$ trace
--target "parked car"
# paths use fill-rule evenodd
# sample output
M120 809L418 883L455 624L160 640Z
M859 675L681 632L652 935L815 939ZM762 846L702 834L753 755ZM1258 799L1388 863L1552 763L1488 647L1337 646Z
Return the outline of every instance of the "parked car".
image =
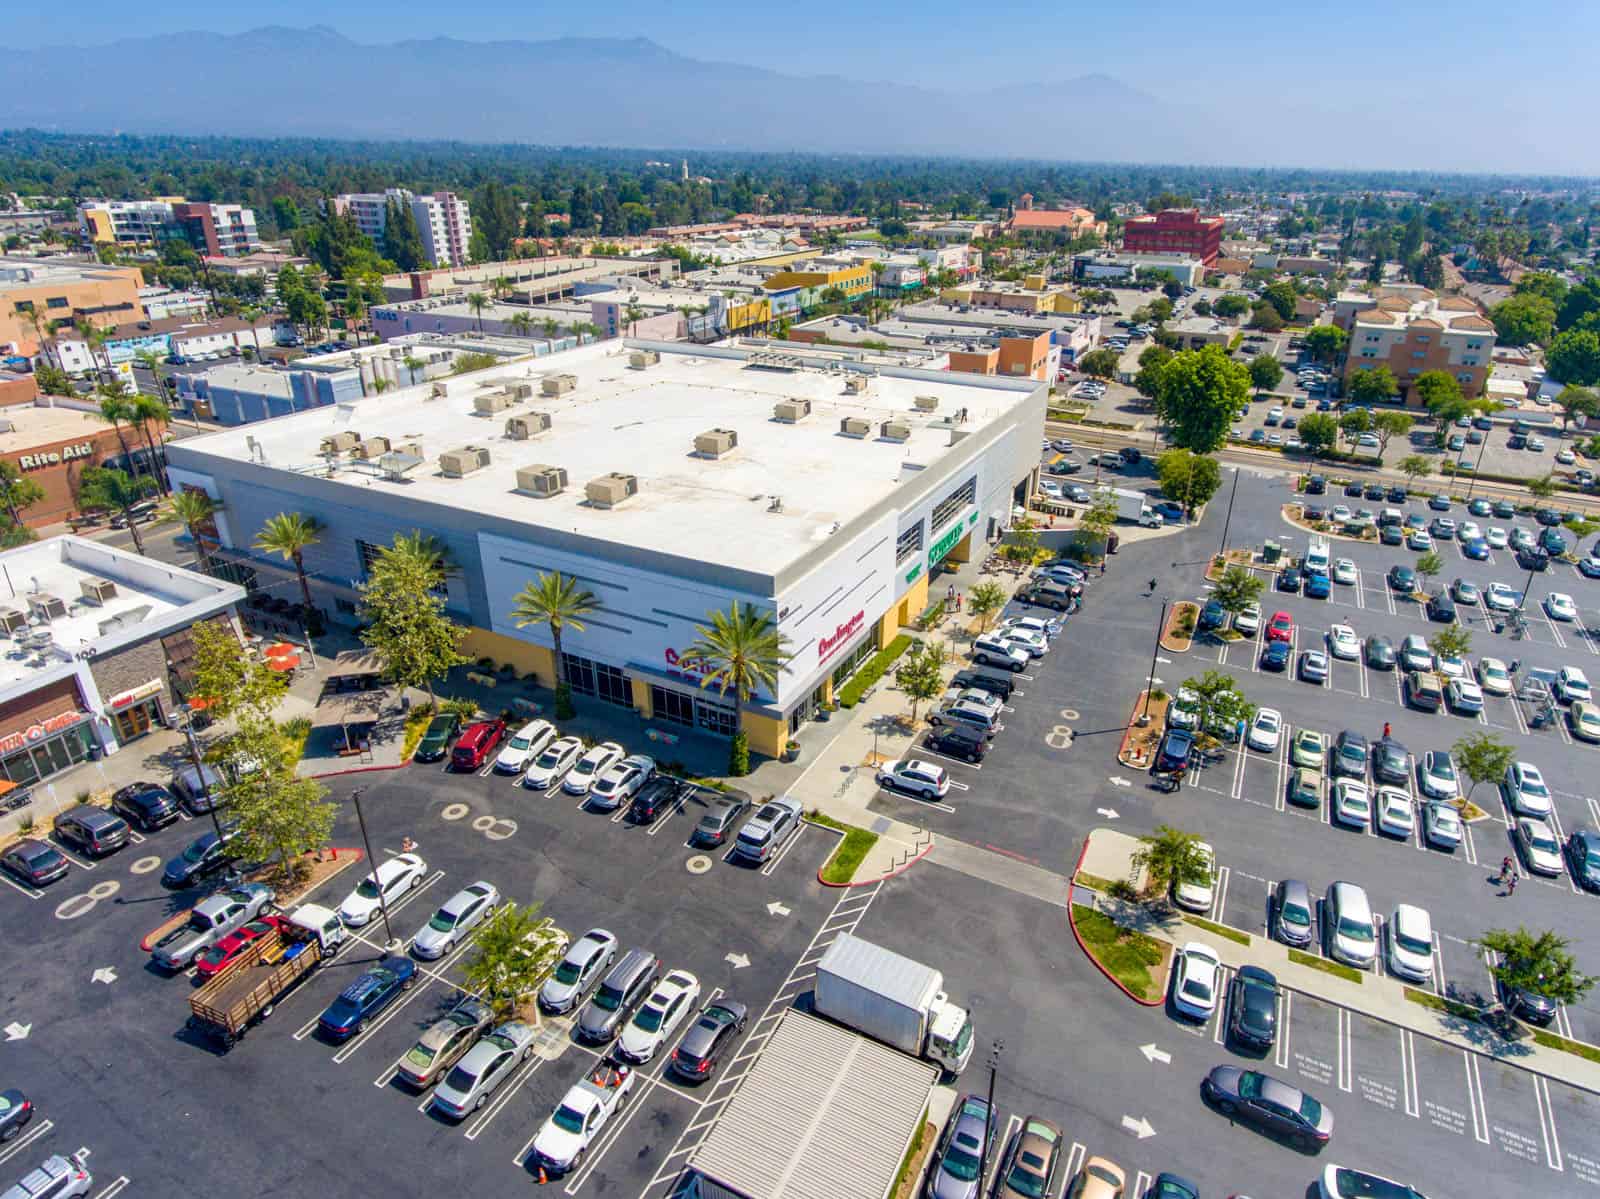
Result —
M458 771L474 771L480 768L504 738L506 731L506 722L499 717L470 724L460 735L451 751L451 769Z
M640 754L627 756L605 768L588 788L589 806L602 810L614 810L630 800L656 774L656 763L650 756ZM584 763L581 759L579 763L563 782L563 789L571 793L582 794L574 787L580 780Z
M980 762L988 753L990 741L982 734L957 726L932 729L925 738L924 745L931 750L974 763Z
M492 1022L494 1013L485 1003L473 998L465 998L425 1029L413 1046L402 1057L396 1069L398 1078L416 1090L425 1089L441 1079L457 1061L466 1054Z
M365 1031L371 1020L414 984L417 966L409 957L386 955L345 988L318 1018L318 1029L325 1038L337 1042L345 1041Z
M584 752L584 744L578 737L566 736L554 740L538 755L527 769L522 782L523 786L535 790L548 790L556 785L576 763Z
M1277 1023L1278 987L1276 979L1269 971L1255 965L1246 965L1239 968L1230 984L1228 1034L1235 1042L1261 1050L1270 1050L1275 1044Z
M438 959L453 950L471 936L472 932L490 916L499 905L501 897L493 883L478 881L459 891L438 908L424 927L414 935L411 948L418 957L427 960Z
M1288 612L1280 610L1274 614L1268 624L1266 632L1266 640L1273 642L1291 642L1294 638L1294 621Z
M495 772L500 773L522 773L556 737L557 729L550 721L540 719L525 724L508 740L495 759Z
M947 770L935 764L916 757L888 761L879 767L876 778L879 786L912 794L930 800L942 798L948 793L950 782ZM981 742L981 736L968 734Z
M722 794L715 794L707 797L705 810L697 822L691 839L696 845L707 846L721 845L736 832L739 821L748 808L748 803L740 797Z
M1387 941L1386 965L1390 973L1405 980L1426 986L1433 978L1434 939L1429 913L1420 907L1403 903L1396 906L1385 926Z
M1273 936L1281 942L1290 946L1303 949L1310 946L1314 937L1314 906L1308 886L1299 879L1289 879L1278 882L1271 899L1271 925Z
M404 853L387 859L357 884L337 910L341 920L349 928L366 926L378 913L381 906L395 902L404 893L421 885L427 870L426 862L416 853Z
M679 800L694 790L694 784L667 775L655 774L635 792L629 805L628 820L635 825L648 825L663 815L673 811Z
M432 1108L448 1118L457 1120L482 1107L500 1084L513 1073L517 1065L529 1059L533 1054L537 1031L532 1025L519 1021L512 1021L502 1024L471 1046L436 1087L431 1102Z
M103 857L124 847L129 840L129 825L122 817L104 809L86 803L77 805L56 818L54 828L56 838L86 856L96 858Z
M274 931L283 932L289 927L289 921L280 915L270 914L248 922L200 952L195 959L195 971L197 980L203 983L218 974L245 952L253 942Z
M1039 1199L1056 1194L1056 1182L1064 1139L1063 1131L1055 1124L1039 1116L1031 1115L1024 1118L1018 1135L1013 1138L999 1167L994 1188L991 1192L992 1199Z
M766 802L745 824L735 840L735 852L737 856L755 862L764 862L772 858L799 828L802 811L800 803L786 795Z
M586 751L566 774L562 781L562 789L565 793L577 796L589 796L596 782L627 755L625 750L619 743L608 741L597 744Z
M1188 1017L1199 1020L1208 1020L1216 1008L1221 969L1220 960L1214 950L1202 942L1188 942L1178 951L1176 968L1173 977L1172 1002L1177 1011Z
M1293 1086L1263 1073L1224 1064L1213 1069L1202 1083L1202 1094L1221 1112L1291 1141L1305 1149L1321 1148L1331 1139L1334 1124L1332 1114L1317 1100ZM1399 1192L1338 1190L1328 1199L1354 1199L1358 1197L1404 1199Z
M178 854L165 863L161 880L162 887L173 890L182 890L196 885L225 870L238 859L228 848L237 832L237 825L223 822L221 838L213 831L209 831L194 839Z
M1324 897L1322 923L1325 953L1336 960L1362 970L1371 966L1376 957L1376 929L1371 907L1363 889L1356 884L1340 881L1330 885Z
M446 712L434 717L428 724L413 756L416 761L431 762L443 759L449 752L451 746L460 733L461 723L459 716L453 713Z
M1432 801L1422 805L1422 817L1423 835L1428 844L1451 852L1460 844L1462 837L1462 825L1459 814L1454 805L1445 801Z
M37 888L64 877L70 870L70 863L66 856L45 841L34 838L26 838L13 844L0 855L0 867L26 885Z
M246 883L236 888L209 896L194 907L185 922L162 937L151 949L152 962L162 970L175 971L188 969L200 952L250 921L266 914L273 899L273 891L262 883Z
M723 1055L730 1050L735 1039L746 1029L748 1010L745 1004L728 998L721 998L707 1005L696 1022L684 1035L670 1056L670 1067L679 1078L691 1082L702 1082L713 1074Z
M580 1013L573 1030L581 1040L592 1043L601 1043L613 1040L633 1015L637 1007L652 991L660 980L662 963L654 953L643 949L632 949L625 954L612 967Z
M111 799L111 809L141 831L148 833L176 822L180 817L180 806L176 798L167 788L155 783L140 781L125 786L114 792Z
M572 1010L610 965L617 951L618 939L608 930L596 927L571 944L562 960L541 988L538 999L540 1007L548 1012L559 1014Z
M679 1026L697 1006L701 991L699 980L688 971L674 970L663 979L622 1031L615 1048L616 1056L626 1061L641 1064L650 1061L663 1045L670 1041Z

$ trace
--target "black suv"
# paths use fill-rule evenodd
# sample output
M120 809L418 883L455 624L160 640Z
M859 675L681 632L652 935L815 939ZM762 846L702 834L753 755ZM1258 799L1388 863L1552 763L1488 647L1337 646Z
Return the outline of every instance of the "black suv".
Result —
M956 688L980 690L1004 700L1008 700L1014 689L1014 681L1009 677L979 669L969 669L958 672L951 681L951 686Z
M1441 590L1429 598L1426 609L1429 619L1438 622L1453 622L1456 617L1456 607L1454 602L1445 590Z
M941 753L975 763L979 762L988 753L989 741L982 735L960 727L946 726L931 731L925 742L926 746Z
M182 851L165 864L161 880L162 886L169 890L183 890L201 883L231 866L238 859L229 850L229 844L237 833L237 825L223 824L220 842L215 832L208 832L195 839Z
M630 821L636 824L650 824L659 816L671 811L678 799L693 789L693 785L667 775L657 774L644 784L634 796L628 814Z
M1308 495L1324 495L1326 491L1326 479L1319 475L1311 475L1306 479L1304 491Z
M1550 562L1550 556L1544 549L1537 547L1519 549L1516 554L1516 562L1520 568L1534 572L1543 572L1547 570Z
M112 809L142 831L149 832L177 821L180 815L179 804L170 791L158 784L141 781L125 786L114 793L111 800Z

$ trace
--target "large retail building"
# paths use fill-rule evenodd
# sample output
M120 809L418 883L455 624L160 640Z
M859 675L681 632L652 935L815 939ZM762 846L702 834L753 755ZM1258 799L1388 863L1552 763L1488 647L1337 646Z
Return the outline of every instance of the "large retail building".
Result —
M863 364L829 348L760 349L614 340L175 443L167 449L173 483L203 489L222 503L217 522L221 545L260 575L277 568L248 548L261 525L276 512L307 512L324 526L304 558L318 602L338 618L351 619L371 555L401 533L416 530L442 540L457 569L448 580L448 609L473 629L464 649L553 682L554 660L547 628L518 628L511 614L516 592L545 572L574 575L600 602L583 629L564 632L565 671L576 692L640 711L647 719L729 734L742 725L756 751L774 755L849 673L926 608L930 572L944 560L961 561L1002 531L1038 464L1048 383ZM775 691L761 690L743 708L707 687L685 653L709 614L737 602L773 614L792 654Z

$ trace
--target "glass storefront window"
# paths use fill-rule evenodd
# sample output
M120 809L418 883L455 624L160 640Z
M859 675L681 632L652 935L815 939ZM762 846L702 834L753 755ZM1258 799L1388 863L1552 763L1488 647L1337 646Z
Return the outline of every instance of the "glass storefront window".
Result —
M736 709L719 706L697 698L694 703L697 726L716 735L732 737L737 730L738 718Z
M651 686L651 701L654 718L685 727L694 727L694 697L656 685Z
M85 722L69 730L6 756L0 759L0 772L9 780L20 785L27 785L52 776L89 758L92 741L89 722Z
M632 691L630 681L621 669L607 664L597 663L595 667L597 697L604 701L622 707L632 707Z
M837 690L873 652L873 638L868 636L846 653L834 670L832 676L833 687Z

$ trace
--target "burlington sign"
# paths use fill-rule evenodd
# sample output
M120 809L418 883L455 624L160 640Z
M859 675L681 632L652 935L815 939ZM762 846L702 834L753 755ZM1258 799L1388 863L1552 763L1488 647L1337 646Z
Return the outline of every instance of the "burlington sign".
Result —
M864 620L864 610L858 612L846 622L837 625L833 633L819 639L819 661L824 660L839 648L862 627Z

